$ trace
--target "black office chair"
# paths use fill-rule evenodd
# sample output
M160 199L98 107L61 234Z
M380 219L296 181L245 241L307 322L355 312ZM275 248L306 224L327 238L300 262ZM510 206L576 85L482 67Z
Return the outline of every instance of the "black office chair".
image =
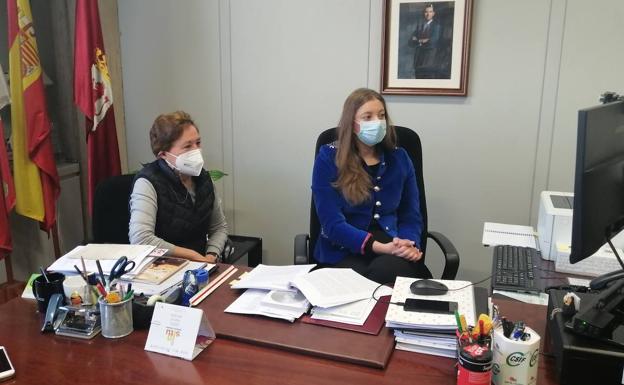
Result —
M129 244L129 238L128 238L130 214L129 209L129 199L132 189L135 174L126 174L111 177L103 180L97 185L93 200L92 217L93 243L106 243Z
M422 242L423 262L426 254L427 239L431 238L441 249L445 258L445 265L441 279L455 279L459 265L459 255L455 247L447 237L438 232L428 231L427 224L427 213L425 191L423 180L421 143L419 135L407 127L395 126L398 145L406 150L414 165L420 196L420 208L424 224L421 238ZM310 234L299 234L295 236L294 259L294 264L308 264L312 259L313 251L320 232L320 223L317 215L313 198L312 199L310 213ZM336 141L336 128L331 128L321 133L317 139L315 151L315 157L321 146Z
M114 176L103 180L97 185L93 201L92 220L93 239L91 243L104 243L129 244L129 222L130 218L129 201L133 186L134 174L126 174L124 175ZM234 244L230 238L228 240L222 254L222 258L223 262L229 262L235 251ZM231 235L235 243L237 238L249 238ZM239 247L237 251L246 251ZM259 258L261 260L261 254Z

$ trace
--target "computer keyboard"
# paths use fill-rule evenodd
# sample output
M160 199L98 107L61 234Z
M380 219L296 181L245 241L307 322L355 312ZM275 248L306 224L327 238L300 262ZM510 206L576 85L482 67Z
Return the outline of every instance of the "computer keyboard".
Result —
M506 245L494 246L493 256L492 277L492 289L497 290L507 290L523 292L539 292L541 290L538 284L539 281L536 264L541 254L536 250L531 248Z

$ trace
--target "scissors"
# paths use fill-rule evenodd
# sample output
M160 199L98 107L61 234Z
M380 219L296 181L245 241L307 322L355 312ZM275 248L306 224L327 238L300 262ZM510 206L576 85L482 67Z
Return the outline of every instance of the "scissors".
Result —
M116 262L111 270L109 277L109 283L116 279L118 279L125 274L131 271L136 265L134 261L128 261L128 258L125 256L121 256Z

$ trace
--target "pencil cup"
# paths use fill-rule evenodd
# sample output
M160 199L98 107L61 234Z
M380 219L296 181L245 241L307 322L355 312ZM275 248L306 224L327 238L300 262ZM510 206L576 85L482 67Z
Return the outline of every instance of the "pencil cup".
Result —
M493 374L492 382L496 385L533 385L537 384L537 373L539 357L540 337L535 331L527 327L525 328L525 332L529 337L525 340L515 340L504 336L502 326L494 330L493 341L493 366L492 370Z
M480 345L477 343L463 343L459 340L457 374L457 385L490 385L492 376L491 370L492 368L492 352L487 345Z
M132 298L129 298L123 301L115 303L107 303L103 296L98 299L101 316L102 335L107 338L120 338L129 335L133 330L132 303Z

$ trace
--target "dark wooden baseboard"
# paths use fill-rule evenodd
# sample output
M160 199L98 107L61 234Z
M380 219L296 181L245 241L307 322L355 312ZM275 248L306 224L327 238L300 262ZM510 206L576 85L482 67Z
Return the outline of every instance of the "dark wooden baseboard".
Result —
M0 284L0 304L4 303L12 299L21 295L25 286L25 282L19 281L12 281L14 282Z

